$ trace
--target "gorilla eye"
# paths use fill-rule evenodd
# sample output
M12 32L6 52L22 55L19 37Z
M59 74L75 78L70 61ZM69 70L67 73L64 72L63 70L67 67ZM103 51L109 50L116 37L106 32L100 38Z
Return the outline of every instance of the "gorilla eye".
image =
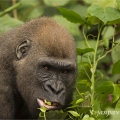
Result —
M43 69L47 71L51 70L50 69L50 66L46 65L43 65Z
M70 71L66 70L63 70L62 73L64 74L66 74Z

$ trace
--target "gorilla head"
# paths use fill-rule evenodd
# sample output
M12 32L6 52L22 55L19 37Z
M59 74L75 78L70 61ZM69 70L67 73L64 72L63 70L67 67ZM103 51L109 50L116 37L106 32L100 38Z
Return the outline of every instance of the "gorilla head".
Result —
M0 110L0 117L5 118L17 118L18 116L24 116L23 118L38 118L38 112L37 108L44 106L48 109L61 109L67 106L71 102L73 87L76 77L76 51L75 44L73 38L66 29L54 21L46 17L34 19L19 27L1 36L1 40L0 41L1 45L0 53L1 57L0 58L2 63L3 63L0 67L0 76L2 76L1 84L4 86L6 82L6 84L9 88L9 95L5 92L1 92L0 88L0 96L4 94L4 98L8 98L11 97L9 104L7 109L14 111L7 117L7 113L2 114ZM51 102L51 105L47 105L44 100ZM4 107L0 102L0 107ZM28 112L24 115L23 115L24 111ZM5 112L4 108L1 109ZM5 69L6 73L3 72ZM4 78L6 80L3 82ZM9 101L4 100L7 102Z

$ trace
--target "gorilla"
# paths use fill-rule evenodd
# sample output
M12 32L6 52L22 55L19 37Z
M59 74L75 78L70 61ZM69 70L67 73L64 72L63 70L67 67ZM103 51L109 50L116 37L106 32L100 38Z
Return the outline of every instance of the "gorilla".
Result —
M49 110L53 110L62 109L66 108L72 99L73 88L77 74L77 69L76 48L74 39L66 29L58 23L50 18L46 17L40 17L42 18L37 18L29 21L24 24L5 33L0 36L0 119L37 119L40 111L37 109L43 106ZM51 105L47 105L44 101L51 101Z

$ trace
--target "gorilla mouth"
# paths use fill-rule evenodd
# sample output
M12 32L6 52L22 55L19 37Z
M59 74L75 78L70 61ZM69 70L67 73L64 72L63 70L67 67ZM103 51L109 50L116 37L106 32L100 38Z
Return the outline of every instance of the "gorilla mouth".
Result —
M37 101L40 107L45 107L50 110L53 109L58 109L61 105L59 103L55 102L51 102L51 105L47 105L44 101L38 98L37 97Z

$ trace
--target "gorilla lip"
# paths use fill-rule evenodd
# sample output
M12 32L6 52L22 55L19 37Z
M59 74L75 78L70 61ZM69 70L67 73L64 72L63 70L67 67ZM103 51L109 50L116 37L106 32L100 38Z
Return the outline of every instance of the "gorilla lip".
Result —
M61 105L59 103L55 102L51 102L51 105L47 105L44 101L38 98L37 97L37 101L40 107L44 107L43 106L47 108L48 109L56 109Z

